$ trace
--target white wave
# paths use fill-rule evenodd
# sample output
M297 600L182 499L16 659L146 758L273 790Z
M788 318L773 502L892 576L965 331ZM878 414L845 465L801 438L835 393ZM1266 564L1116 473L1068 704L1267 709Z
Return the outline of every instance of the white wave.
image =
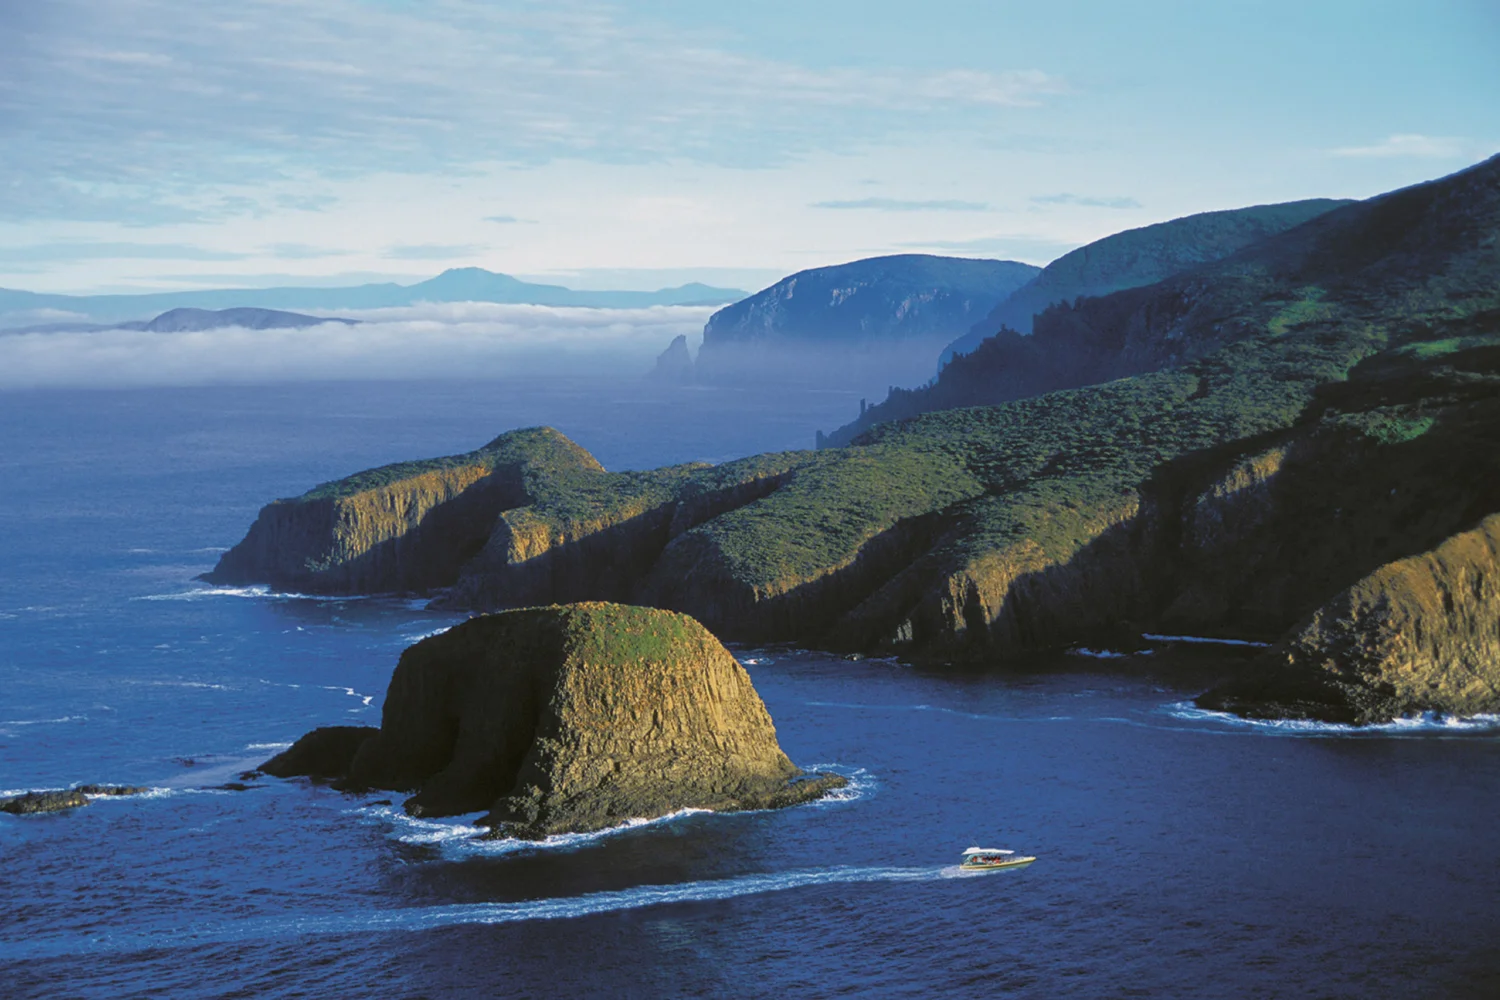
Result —
M452 629L454 625L448 625L428 631L409 635L402 636L402 641L409 644L413 644L429 638L443 634Z
M630 819L616 826L586 833L554 834L540 840L525 840L517 838L478 839L490 831L464 819L434 820L409 816L400 807L378 806L357 810L392 826L396 832L396 839L407 844L437 846L444 848L446 852L461 855L498 855L530 850L549 850L578 848L621 833L675 821L693 815L713 813L705 809L685 809L651 819L641 818Z
M1147 650L1127 652L1103 649L1097 650L1087 647L1077 647L1066 650L1067 655L1101 659L1118 659L1150 654L1154 651Z
M87 715L70 715L68 716L45 719L21 720L8 720L0 721L0 725L9 726L30 726L39 725L62 724L77 721L87 721Z
M1270 643L1256 641L1226 638L1144 633L1141 637L1147 641L1192 644L1207 644L1257 648L1268 648Z
M291 742L276 742L272 743L250 743L245 745L244 750L281 750L289 748L293 745Z
M321 689L333 691L341 692L351 697L357 698L361 700L363 706L368 707L372 702L374 696L361 694L351 687L341 686L331 686L323 685Z
M1397 735L1475 733L1500 731L1500 714L1480 714L1472 716L1456 716L1433 712L1427 712L1382 723L1361 725L1305 719L1252 719L1230 713L1200 708L1191 702L1180 702L1165 706L1164 710L1173 717L1189 722L1206 722L1237 729L1287 735Z
M160 687L170 687L227 691L232 690L229 686L219 683L200 681L178 680L145 680L133 678L121 678L118 683L129 685Z
M878 780L866 769L861 767L853 768L833 763L822 763L808 766L804 770L810 773L825 772L836 773L846 778L847 784L841 788L833 790L806 804L814 806L857 801L873 793L878 786Z
M374 595L315 595L296 592L273 591L270 587L263 585L251 585L242 587L224 586L202 587L180 592L139 596L132 600L155 601L193 601L216 597L228 597L281 600L300 600L324 602L342 602L371 599Z

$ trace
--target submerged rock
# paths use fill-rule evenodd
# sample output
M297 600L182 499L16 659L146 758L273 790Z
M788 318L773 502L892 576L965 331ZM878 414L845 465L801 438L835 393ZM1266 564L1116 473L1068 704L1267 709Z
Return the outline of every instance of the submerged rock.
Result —
M292 758L330 765L358 739L343 787L416 790L404 807L413 815L442 816L489 809L485 822L503 835L529 837L601 829L635 818L654 818L687 808L730 810L775 808L807 801L845 783L838 775L805 776L780 750L772 721L743 668L694 618L671 612L601 602L525 609L478 617L406 649L391 680L379 732L362 738L352 731L316 730L263 768L270 774L298 773Z
M61 811L87 805L88 800L85 794L76 790L59 790L55 791L29 792L17 797L9 799L0 804L0 811L20 815Z
M1388 563L1331 599L1262 658L1256 673L1213 689L1198 699L1200 706L1258 717L1307 717L1361 724L1381 722L1427 710L1465 716L1500 709L1500 515L1491 515L1473 529L1456 534L1431 551Z
M150 790L146 787L96 784L87 784L68 789L35 791L0 801L0 810L15 815L23 815L63 811L88 805L91 796L118 796L142 794Z

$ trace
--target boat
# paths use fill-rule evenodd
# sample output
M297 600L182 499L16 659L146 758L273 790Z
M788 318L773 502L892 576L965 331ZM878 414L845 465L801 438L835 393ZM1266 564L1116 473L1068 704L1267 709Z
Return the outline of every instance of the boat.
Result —
M1037 857L1018 855L1012 850L972 847L963 852L960 869L966 871L983 871L1023 867L1035 861Z

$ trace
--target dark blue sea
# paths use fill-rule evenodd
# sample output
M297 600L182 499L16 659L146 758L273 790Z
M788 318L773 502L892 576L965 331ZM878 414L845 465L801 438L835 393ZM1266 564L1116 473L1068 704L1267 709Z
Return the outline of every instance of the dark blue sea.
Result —
M739 649L794 762L849 774L852 786L835 799L775 813L684 816L540 844L470 841L472 817L432 823L405 818L398 796L350 796L295 780L219 789L315 725L378 722L386 682L403 647L456 621L406 599L320 599L194 582L243 533L262 503L381 462L465 451L514 426L555 424L617 470L809 445L814 431L845 423L858 402L840 394L729 392L563 382L366 383L154 390L0 392L0 789L15 791L90 782L140 783L154 791L44 818L0 816L0 996L9 998L252 997L422 998L517 997L1500 997L1500 722L1425 718L1362 733L1336 727L1247 724L1187 707L1207 677L1242 663L1243 651L1167 642L1148 655L1104 659L1072 654L1006 671L946 673L783 649ZM973 844L1019 849L1040 859L1021 871L955 878L957 856Z

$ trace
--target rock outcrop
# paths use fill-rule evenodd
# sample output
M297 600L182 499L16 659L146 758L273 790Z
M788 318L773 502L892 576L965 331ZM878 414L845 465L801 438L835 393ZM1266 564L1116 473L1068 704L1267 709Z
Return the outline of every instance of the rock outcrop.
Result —
M692 382L694 374L693 362L685 335L678 335L658 357L652 370L646 374L648 379L665 384L683 384Z
M415 790L405 809L416 815L439 816L490 810L484 822L502 835L536 838L564 831L589 831L686 809L739 810L777 807L807 801L844 782L836 775L804 776L780 750L769 715L741 665L700 624L683 614L614 604L594 603L523 609L476 618L406 649L393 675L378 732L317 730L263 767L269 774L324 772L342 763L344 787Z
M1323 605L1255 664L1254 674L1218 687L1197 699L1201 706L1261 717L1305 717L1360 724L1381 722L1423 711L1468 715L1500 710L1500 515L1490 515L1475 528L1454 535L1433 550L1384 565Z
M147 787L99 784L85 784L66 789L27 792L22 795L0 800L0 811L16 815L28 815L63 811L88 805L91 797L139 795L149 791Z

